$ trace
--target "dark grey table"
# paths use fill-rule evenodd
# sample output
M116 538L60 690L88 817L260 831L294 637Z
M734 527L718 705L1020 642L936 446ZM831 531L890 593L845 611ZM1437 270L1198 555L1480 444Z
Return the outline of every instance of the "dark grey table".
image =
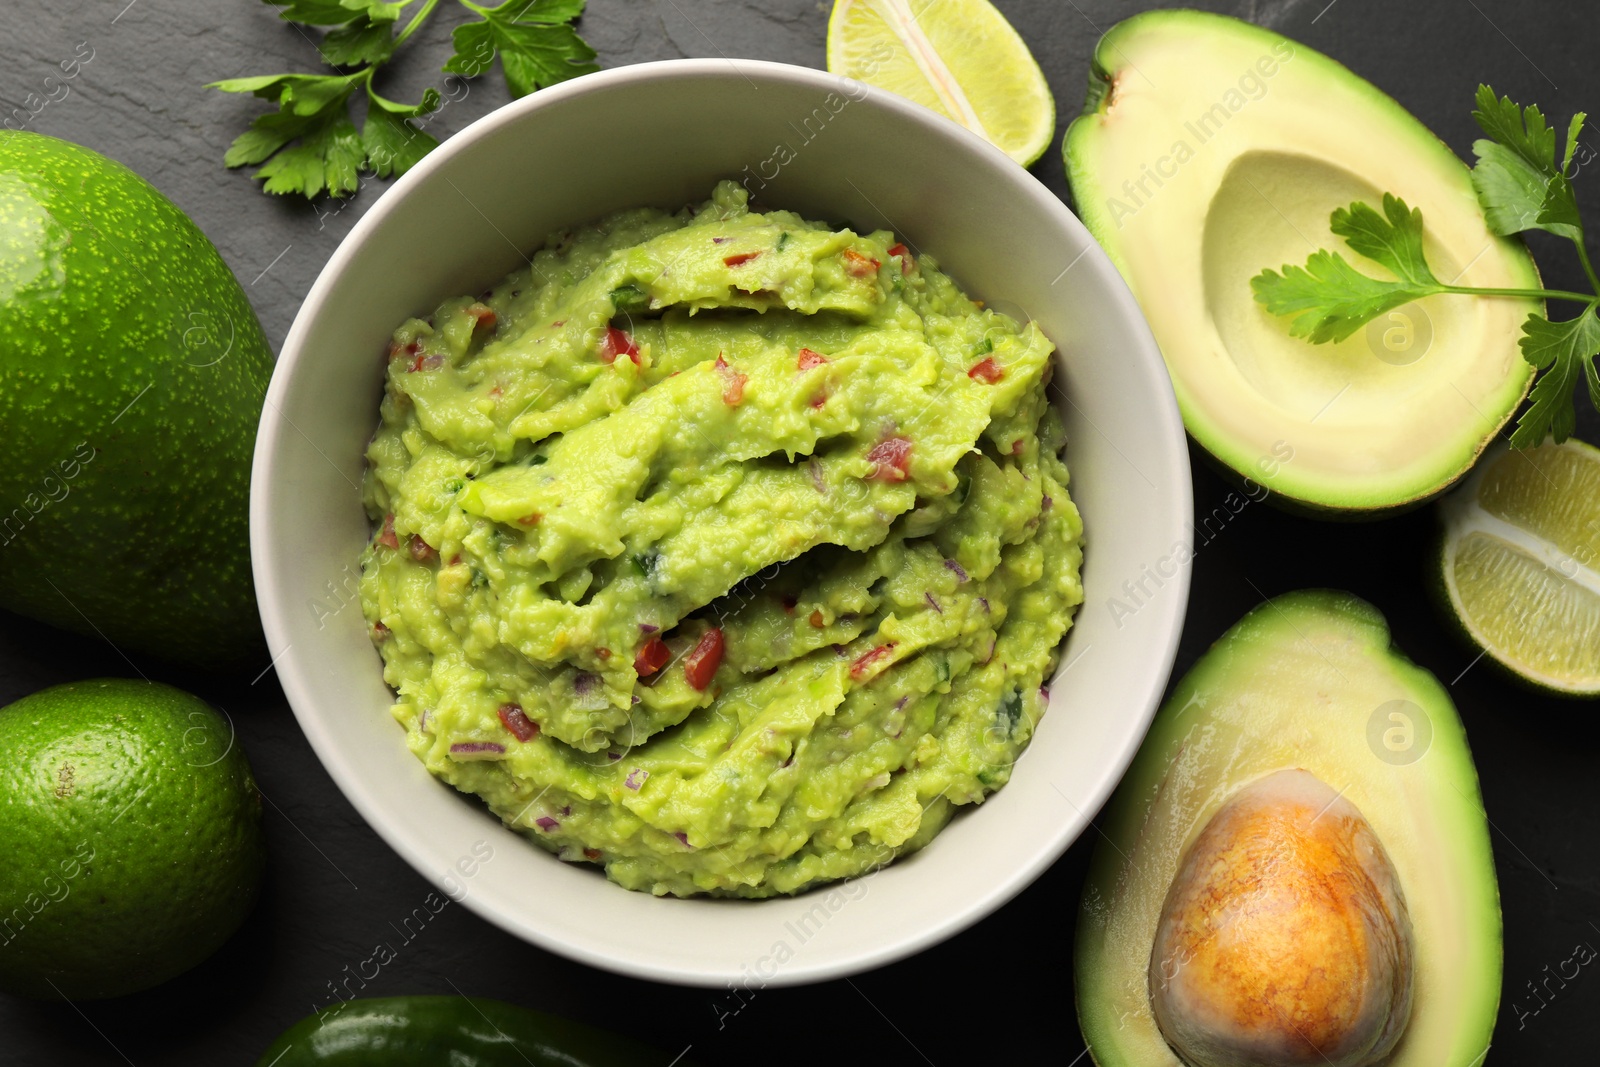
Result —
M431 890L348 806L305 742L272 676L207 681L141 662L148 674L197 691L232 714L265 795L271 868L261 905L244 929L210 962L165 987L118 1002L41 1006L0 996L0 1064L248 1064L288 1024L324 1004L387 941L397 956L366 983L365 995L467 992L537 1006L632 1034L706 1064L852 1062L1080 1062L1083 1046L1073 1017L1072 934L1092 833L1014 902L961 936L905 962L847 980L745 999L621 978L531 948L457 907L448 907L409 941L398 928ZM1588 967L1566 982L1550 978L1579 944L1600 945L1600 735L1596 708L1535 698L1505 685L1444 636L1426 601L1422 562L1435 522L1430 509L1375 525L1326 526L1252 506L1198 554L1179 672L1261 597L1311 585L1346 588L1375 601L1388 615L1401 648L1449 684L1471 733L1492 826L1507 931L1504 995L1492 1062L1503 1064L1591 1063L1600 980ZM40 111L31 127L90 146L133 167L179 203L213 239L246 288L275 346L282 341L302 297L343 236L383 189L373 182L343 209L266 198L243 174L223 171L221 154L258 105L201 88L212 79L316 67L312 44L260 2L209 0L3 0L0 4L0 113L21 104L63 60L93 50L67 96ZM1471 98L1480 78L1557 116L1600 107L1599 31L1586 3L1513 0L1240 0L1197 4L1270 24L1338 58L1398 98L1464 155L1472 142ZM741 56L823 66L828 3L817 0L593 0L581 28L607 67L676 56ZM998 0L1046 69L1064 125L1080 107L1091 48L1101 29L1151 4L1110 0ZM0 614L0 703L69 679L133 673L111 648ZM453 14L443 13L419 38L389 85L405 100L436 79ZM430 127L442 137L507 100L498 73L480 79ZM1578 287L1582 278L1563 248L1537 247L1551 287ZM1600 227L1599 167L1577 179L1589 226ZM1221 502L1225 485L1197 465L1195 495L1202 512ZM1065 197L1062 163L1053 149L1035 172ZM1579 433L1600 441L1600 420L1585 416Z

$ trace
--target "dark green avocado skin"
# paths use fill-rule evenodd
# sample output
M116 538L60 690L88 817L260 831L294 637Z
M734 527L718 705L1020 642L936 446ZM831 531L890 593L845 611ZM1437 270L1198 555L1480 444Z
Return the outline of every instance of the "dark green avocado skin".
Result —
M0 133L0 439L7 447L0 461L0 606L68 630L102 637L127 654L145 654L217 672L265 661L251 579L248 537L248 487L253 443L273 356L246 296L212 244L179 208L131 170L81 146L29 132Z

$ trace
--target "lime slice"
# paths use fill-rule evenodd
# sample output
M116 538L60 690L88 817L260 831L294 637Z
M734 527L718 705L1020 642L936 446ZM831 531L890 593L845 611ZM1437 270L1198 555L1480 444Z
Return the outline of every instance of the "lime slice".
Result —
M1026 167L1039 159L1054 139L1055 105L1042 71L1016 31L987 0L836 0L827 32L827 69L896 93L956 121L986 139Z
M1542 688L1571 696L1600 697L1600 450L1576 440L1526 451L1501 448L1488 455L1465 485L1441 504L1445 530L1439 564L1447 604L1470 639L1511 672Z

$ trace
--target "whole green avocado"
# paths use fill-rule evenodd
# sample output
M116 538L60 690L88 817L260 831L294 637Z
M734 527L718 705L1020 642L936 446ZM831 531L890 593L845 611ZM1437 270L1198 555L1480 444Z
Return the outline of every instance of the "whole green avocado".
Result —
M77 632L101 636L119 648L219 671L253 662L264 649L252 590L248 537L248 485L253 444L273 357L246 295L210 241L174 203L125 166L69 142L29 132L0 133L0 435L10 450L0 469L0 607Z

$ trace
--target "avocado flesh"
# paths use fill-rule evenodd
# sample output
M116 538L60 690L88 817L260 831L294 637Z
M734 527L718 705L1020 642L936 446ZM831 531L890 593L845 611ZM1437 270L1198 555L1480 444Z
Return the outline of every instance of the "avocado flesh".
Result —
M0 429L10 450L0 469L0 607L108 642L124 653L155 656L213 670L266 662L251 580L247 511L251 455L273 356L245 294L217 251L180 209L132 171L81 146L30 132L0 133Z
M1080 1025L1096 1063L1104 1067L1182 1067L1164 1038L1152 1010L1149 968L1165 901L1186 853L1217 812L1244 787L1282 770L1302 769L1333 788L1362 814L1385 849L1409 909L1413 948L1411 1016L1387 1067L1477 1067L1490 1039L1500 994L1502 942L1498 888L1477 777L1459 717L1439 681L1392 649L1385 620L1372 606L1343 592L1309 591L1282 596L1255 609L1225 634L1174 689L1105 813L1081 908L1076 940L1075 977Z
M1288 319L1271 316L1255 301L1248 281L1262 270L1303 263L1318 247L1339 251L1357 268L1381 276L1383 269L1350 251L1329 229L1329 213L1358 199L1376 205L1390 191L1424 213L1428 260L1441 281L1464 285L1537 289L1537 270L1522 243L1490 235L1464 165L1436 137L1389 97L1326 56L1268 30L1226 17L1188 11L1155 11L1132 17L1107 31L1096 49L1088 104L1066 133L1063 152L1079 215L1119 268L1143 308L1166 360L1186 426L1197 443L1238 474L1268 486L1284 504L1357 514L1415 503L1436 494L1464 473L1523 399L1534 373L1516 347L1521 321L1543 307L1538 301L1437 296L1395 310L1342 342L1318 346L1288 335ZM1294 454L1288 463L1271 461L1285 444Z

